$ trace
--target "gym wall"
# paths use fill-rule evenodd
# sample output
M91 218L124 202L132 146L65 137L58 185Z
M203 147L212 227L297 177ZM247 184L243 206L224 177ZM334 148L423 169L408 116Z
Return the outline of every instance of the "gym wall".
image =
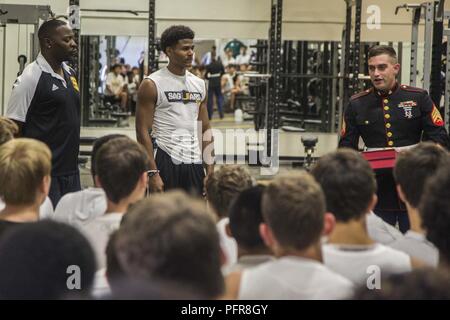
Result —
M198 39L220 39L231 38L250 39L267 38L270 19L270 0L156 0L156 19L158 36L167 26L175 24L187 24L195 30ZM340 41L345 20L345 0L284 0L283 15L283 39L296 40ZM410 41L411 25L411 13L401 9L398 15L394 14L396 6L404 4L406 0L363 0L362 15L362 34L361 41ZM128 13L87 12L82 11L81 34L90 35L147 36L148 24L147 13L140 13L137 17ZM8 23L6 29L5 42L3 35L4 29L0 27L0 76L5 73L4 82L0 84L0 114L4 114L10 91L18 70L17 56L22 53L30 57L25 45L29 43L28 34L34 28L19 27ZM106 9L148 11L148 0L111 0L107 2L100 0L80 0L81 9ZM65 15L70 0L1 0L6 4L51 5L52 11L59 15ZM369 30L366 23L370 15L366 12L370 5L376 5L380 10L381 28ZM446 1L446 9L450 11L450 2ZM419 58L419 71L423 61ZM404 74L408 75L409 70L404 70ZM3 70L3 61L5 61L5 70ZM408 55L407 48L403 51ZM5 54L2 53L5 45ZM423 34L422 28L419 33ZM404 77L403 82L408 80Z

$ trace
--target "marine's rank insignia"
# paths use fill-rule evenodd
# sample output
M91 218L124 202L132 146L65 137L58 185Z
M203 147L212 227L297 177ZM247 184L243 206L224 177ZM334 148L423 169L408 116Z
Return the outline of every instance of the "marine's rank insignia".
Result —
M443 126L444 124L444 122L441 115L439 111L433 103L433 107L431 115L431 119L434 125L439 126Z
M341 131L341 137L345 136L346 132L346 124L345 119L343 119Z

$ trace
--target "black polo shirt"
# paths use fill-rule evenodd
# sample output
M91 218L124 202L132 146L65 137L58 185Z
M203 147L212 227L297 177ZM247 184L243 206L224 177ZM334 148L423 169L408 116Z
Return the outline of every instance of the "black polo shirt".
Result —
M14 83L13 90L8 105L6 116L12 119L23 123L22 136L39 140L47 144L52 152L52 176L72 175L78 173L78 161L80 134L80 99L79 90L74 71L63 62L62 66L64 78L55 73L43 56L39 54L36 60L27 66Z

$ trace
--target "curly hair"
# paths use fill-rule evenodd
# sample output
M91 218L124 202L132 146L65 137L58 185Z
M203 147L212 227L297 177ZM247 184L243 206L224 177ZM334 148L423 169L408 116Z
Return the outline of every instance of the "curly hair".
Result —
M419 206L419 212L421 213L423 226L426 230L428 240L434 244L438 248L440 255L440 260L450 264L450 239L449 235L450 225L450 199L449 195L450 185L450 168L446 166L439 169L433 177L428 180L424 188L425 192L422 196L421 202Z
M166 53L167 46L168 47L170 47L176 44L179 40L186 39L194 39L195 34L193 30L186 26L182 25L175 25L168 28L162 33L160 43L161 41L161 50Z
M253 186L254 184L254 180L247 169L238 165L227 165L221 167L208 178L206 182L206 191L207 199L211 204L220 218L228 216L228 209L234 199L244 190Z

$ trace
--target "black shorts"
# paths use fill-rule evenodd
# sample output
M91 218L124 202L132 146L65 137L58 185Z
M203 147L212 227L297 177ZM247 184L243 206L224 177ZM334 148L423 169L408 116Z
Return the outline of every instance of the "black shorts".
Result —
M80 175L78 171L77 173L71 175L51 176L51 183L49 192L48 196L52 202L54 209L61 198L61 197L68 193L80 191L81 189Z
M175 164L169 155L161 149L157 148L155 160L158 170L160 170L160 176L164 184L164 190L166 191L172 189L182 189L188 193L195 196L201 196L203 193L203 183L205 176L205 171L202 164Z

